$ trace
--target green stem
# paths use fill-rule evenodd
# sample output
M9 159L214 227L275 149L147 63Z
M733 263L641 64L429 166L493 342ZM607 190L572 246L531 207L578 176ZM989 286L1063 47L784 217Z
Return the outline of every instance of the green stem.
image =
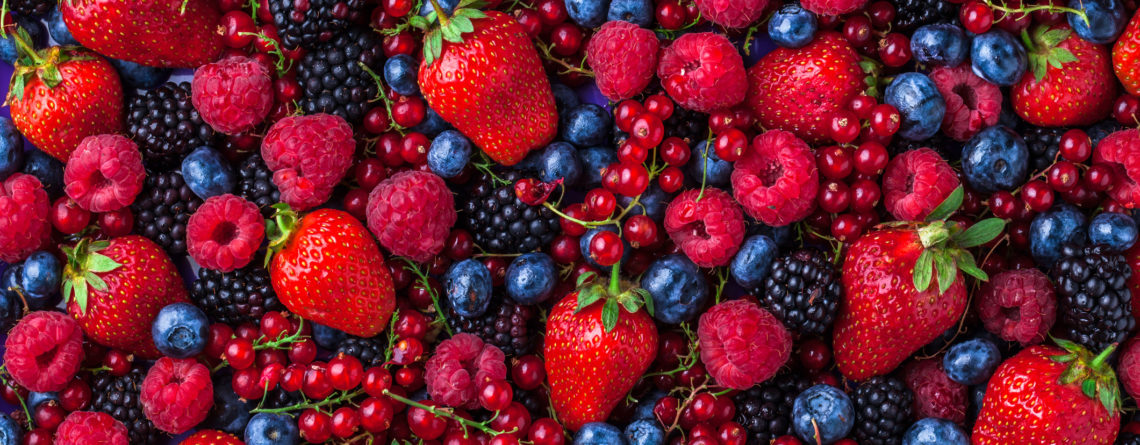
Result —
M325 406L339 404L364 394L366 393L363 389L359 389L351 392L343 391L339 396L327 398L316 402L308 402L300 403L279 408L256 408L250 411L252 413L266 413L285 414L310 408L319 408Z
M439 302L439 297L435 290L430 284L429 277L419 267L414 261L404 257L398 257L408 264L414 274L416 274L419 280L431 297L433 306L435 310L437 322L441 324L449 336L453 336L454 333L443 314L442 308Z
M26 404L24 397L21 396L18 391L12 391L16 396L26 417L29 426L29 430L35 430L35 422ZM7 372L6 365L0 366L0 384L7 386L9 385L9 380L1 375Z
M403 404L425 410L438 417L444 417L455 421L466 427L471 427L493 436L503 434L510 434L515 432L514 430L510 431L500 431L490 428L484 423L477 422L454 415L451 410L442 408L435 406L429 406L415 401L391 392L385 389L384 395Z
M397 123L392 118L392 103L385 93L384 83L381 76L376 73L370 68L362 62L358 62L358 64L364 71L370 75L376 84L378 92L376 100L382 100L389 118L389 129L394 129L403 134L405 129L406 128Z
M13 32L13 39L18 47L25 52L28 57L32 58L34 65L39 66L45 63L44 59L40 57L38 53L34 50L28 41L20 34L18 25L15 32Z
M1003 12L1008 16L1016 14L1028 14L1042 10L1047 10L1053 12L1061 12L1075 14L1083 19L1087 25L1090 23L1086 13L1082 10L1061 6L1057 6L1049 4L1029 6L1029 7L1012 8L994 3L990 0L984 0L989 7L995 10Z
M611 295L618 295L620 292L620 261L611 266L611 273L609 287L609 291Z
M585 221L570 216L561 211L555 206L548 202L544 202L543 205L559 216L572 222L583 226L589 228L599 227L608 225L617 224L635 207L639 204L640 195L638 195L615 217L608 218L601 221Z
M1101 369L1110 356L1116 349L1118 345L1117 343L1113 343L1104 350L1097 355L1090 364L1090 367L1094 370Z
M447 15L446 11L441 7L437 0L430 0L433 7L440 22L441 28L447 26L450 19Z

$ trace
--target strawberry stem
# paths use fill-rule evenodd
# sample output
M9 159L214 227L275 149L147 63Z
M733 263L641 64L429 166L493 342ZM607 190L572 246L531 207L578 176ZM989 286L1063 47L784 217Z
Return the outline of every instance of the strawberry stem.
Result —
M446 12L440 5L437 0L430 0L442 28L443 27L447 27L450 19Z
M1109 357L1115 351L1118 346L1118 343L1113 343L1095 357L1090 364L1090 367L1095 370L1103 368Z
M613 295L618 295L620 292L620 261L611 266L611 273L609 287L609 292Z

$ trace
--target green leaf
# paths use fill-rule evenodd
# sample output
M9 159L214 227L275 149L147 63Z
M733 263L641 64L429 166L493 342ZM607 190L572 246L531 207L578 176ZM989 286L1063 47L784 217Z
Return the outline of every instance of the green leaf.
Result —
M651 294L647 290L640 288L634 290L643 298L645 307L647 312L650 316L653 316L655 311L653 299Z
M444 39L450 42L455 43L462 43L462 39L458 31L452 26L450 21L447 26L440 26L440 32Z
M458 16L451 19L451 24L454 29L460 34L473 32L474 28L470 18Z
M433 60L437 58L441 55L442 49L442 33L439 31L435 31L430 33L428 37L428 45L431 50L432 58Z
M1048 62L1047 57L1036 53L1034 53L1029 56L1028 60L1030 68L1032 71L1037 82L1041 82L1047 73Z
M583 310L596 302L602 298L604 293L599 285L593 285L579 291L576 312Z
M980 281L988 281L988 275L982 269L978 268L972 255L966 251L962 251L956 258L957 267L964 273Z
M601 317L604 329L606 332L610 332L616 326L620 312L619 306L616 299L607 299L602 310Z
M1055 48L1050 55L1050 60L1055 60L1062 64L1066 63L1075 62L1079 60L1070 50L1063 48ZM1055 65L1054 66L1059 68L1059 66Z
M635 293L630 292L622 297L620 303L628 312L633 313L640 309L642 301L640 296Z
M432 23L436 22L438 18L436 12L434 8L433 7L425 17L425 19L428 23Z
M69 279L64 279L62 289L64 301L69 301L73 298L72 294L73 290L73 282Z
M940 220L944 220L953 214L962 204L964 196L964 190L962 186L959 186L941 203L927 216L926 220L927 222Z
M581 287L585 283L591 279L597 276L597 273L593 271L589 271L584 273L579 276L576 282L576 287Z
M1072 361L1076 359L1076 354L1064 354L1062 355L1058 355L1050 357L1053 361L1060 363L1067 363Z
M1074 383L1084 375L1082 371L1083 367L1075 365L1070 365L1063 372L1059 378L1059 382L1063 385L1066 385Z
M1085 379L1082 383L1082 391L1087 397L1092 398L1096 398L1096 382L1092 379Z
M85 280L90 283L91 286L100 291L105 291L108 287L105 281L93 273L88 272L84 274Z
M485 18L486 14L482 11L477 9L457 9L453 17L465 17L471 19L476 19Z
M40 71L40 77L49 88L56 86L62 81L62 76L57 65L52 64L43 67Z
M933 254L931 250L924 250L920 255L916 261L913 272L913 281L916 289L921 292L926 290L929 286L932 278L932 268Z
M1112 382L1113 387L1107 388L1100 388L1098 391L1098 398L1108 413L1115 413L1117 409L1116 405L1118 398L1118 391L1115 387L1115 382Z
M411 17L408 22L410 26L414 27L418 29L423 30L427 28L431 24L425 18L416 14Z
M940 252L934 255L934 264L937 271L938 277L939 294L943 294L952 285L956 278L957 273L957 269L954 262L948 254L944 252Z
M110 272L122 266L123 265L104 255L96 253L91 253L87 261L87 270L91 272L100 273Z
M79 307L81 314L86 313L88 302L88 289L86 281L82 279L78 279L75 283L74 289L75 291L75 300Z
M1081 347L1075 343L1066 339L1057 338L1053 338L1054 342L1064 350L1072 352L1077 350Z
M95 252L106 248L110 245L109 241L103 240L101 241L92 242L89 246L88 251Z
M1006 222L999 218L987 218L976 223L960 234L956 236L954 240L957 246L963 248L968 248L984 244L992 240L1001 234L1005 228Z
M1040 35L1039 41L1046 46L1053 47L1057 45L1069 37L1072 32L1068 29L1059 28L1046 31Z

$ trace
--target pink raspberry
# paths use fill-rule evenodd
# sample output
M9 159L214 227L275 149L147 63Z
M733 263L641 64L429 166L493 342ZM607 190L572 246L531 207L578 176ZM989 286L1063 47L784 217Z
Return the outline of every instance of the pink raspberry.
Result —
M267 167L274 172L273 181L280 189L282 202L289 204L295 211L303 211L317 206L328 200L336 184L344 177L352 163L352 156L355 150L352 128L343 118L329 114L316 114L304 116L291 116L283 118L272 126L263 140L261 152Z
M265 66L252 58L237 56L201 66L195 71L192 82L192 103L199 112L203 120L215 130L227 134L239 134L251 129L267 117L274 103L274 94L271 77Z
M699 318L698 335L702 363L718 384L735 389L745 389L769 379L788 361L792 346L792 338L781 322L768 312L754 303L744 300L732 300L712 307Z
M703 18L707 19L713 23L728 28L744 28L761 17L769 4L769 0L696 0L696 4Z
M501 380L506 378L507 372L504 353L494 345L486 344L477 336L465 333L460 333L440 343L436 348L435 354L425 363L425 382L431 399L443 405L471 409L479 407L476 392L479 385L490 380Z
M426 261L443 250L448 235L457 218L453 196L443 180L435 174L418 171L404 171L396 174L377 185L370 194L367 209L367 226L377 238L380 244L394 254L404 256L420 262Z
M885 207L892 216L899 220L908 221L921 221L954 191L961 183L951 166L936 152L928 148L921 148L904 152L891 160L885 170L882 183Z
M57 391L64 389L78 371L83 359L83 333L81 327L74 319L63 313L51 311L37 311L29 314L22 318L8 334L5 344L4 364L14 380L29 390L38 392Z
M973 137L976 133L997 123L1001 109L1003 97L999 87L988 82L975 74L968 64L961 64L957 67L938 67L930 73L930 77L946 102L946 111L942 125L942 131L956 140L965 141Z
M225 194L208 198L190 218L187 225L187 245L189 255L201 266L210 269L227 272L244 267L252 260L265 235L265 224L257 206L244 198L231 194Z
M664 50L657 71L663 87L676 102L686 108L706 113L734 106L744 100L748 87L747 78L742 58L734 45L723 35L710 32L684 34Z
M1127 393L1134 399L1140 399L1140 341L1137 337L1133 337L1125 342L1121 348L1119 363L1116 370L1119 381Z
M728 193L714 188L706 188L700 200L701 191L696 189L684 191L667 206L664 222L664 226L671 239L694 263L702 267L712 267L727 264L740 247L744 237L745 225L741 209Z
M82 208L97 213L114 211L130 205L141 190L146 174L143 166L141 154L136 144L125 136L108 134L92 136L83 139L67 161L64 173L65 192Z
M1046 275L1037 269L1022 269L1000 272L983 285L978 300L978 314L987 330L1007 341L1018 341L1023 347L1043 342L1055 320L1057 303L1053 286Z
M49 241L51 233L51 226L48 216L50 202L46 192L37 178L29 174L16 173L9 176L0 186L0 261L14 263L22 260Z
M145 415L158 429L174 434L179 434L188 430L204 420L213 404L213 385L208 367L192 359L174 359L167 357L162 357L151 367L143 381L140 391L140 399Z
M107 413L99 412L76 411L71 413L59 424L55 433L54 445L127 445L129 434L125 425Z
M1140 130L1130 129L1115 132L1103 138L1093 151L1093 164L1108 164L1114 169L1114 183L1106 193L1117 202L1127 208L1135 208L1140 207Z
M587 48L587 62L594 71L597 85L602 94L612 101L616 102L635 96L643 90L653 78L658 61L659 42L654 32L623 20L608 21L590 38Z
M826 15L833 16L845 14L861 9L867 2L867 0L805 0L801 2L804 9L820 15Z
M772 226L784 226L806 218L814 209L816 196L819 186L819 175L814 156L808 144L790 132L779 130L771 130L753 139L751 150L735 164L731 179L735 197L749 215L763 223Z
M920 360L909 363L904 370L904 380L914 394L913 417L919 419L930 417L945 419L962 425L965 420L968 396L968 389L965 385L955 382L949 378L942 368L942 357L932 359Z

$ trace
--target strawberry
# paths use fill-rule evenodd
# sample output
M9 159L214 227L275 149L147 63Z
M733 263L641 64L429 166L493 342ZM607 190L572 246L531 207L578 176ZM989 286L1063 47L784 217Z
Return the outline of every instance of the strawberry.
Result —
M652 300L646 290L621 285L616 265L608 288L599 284L581 285L594 274L586 274L579 281L579 290L570 293L554 306L548 317L544 349L545 367L549 380L552 406L565 427L575 432L587 423L604 421L634 386L652 362L657 352L658 334L652 318ZM638 311L643 301L648 311Z
M1133 16L1124 31L1114 45L1112 53L1113 64L1116 75L1129 94L1140 96L1140 12L1136 12Z
M835 359L844 376L857 381L891 372L914 352L939 336L958 321L966 308L967 298L961 271L983 281L987 275L976 266L973 256L965 249L983 244L1000 234L1004 227L1004 221L996 218L981 220L966 230L955 222L944 220L961 204L963 189L959 186L945 201L932 211L926 222L898 222L859 238L847 249L842 272L844 296L834 330L833 342ZM930 286L936 279L938 287Z
M551 89L537 52L524 28L512 17L497 11L484 11L468 8L476 0L463 0L451 17L439 14L439 27L425 32L424 59L419 68L418 79L422 93L430 106L445 120L470 139L493 160L504 165L514 165L523 159L530 150L544 146L552 140L557 131L558 118ZM428 28L428 21L413 16L412 23L423 29ZM437 5L434 11L443 11Z
M19 55L11 81L7 100L13 121L20 132L39 148L62 162L66 162L70 154L86 136L117 133L123 131L123 92L117 72L106 60L96 54L81 48L55 46L36 52L30 48L31 37L21 28L15 37Z
M150 66L176 68L194 68L213 61L223 50L222 36L223 30L219 25L221 14L215 1L209 0L70 0L59 3L62 17L73 37L84 46L107 56Z
M85 238L73 246L60 247L68 258L64 273L63 291L69 314L77 320L88 337L101 344L148 358L160 356L151 336L151 325L161 309L169 304L189 301L180 276L168 255L152 240L136 235L128 235L105 241L95 241Z
M1102 46L1086 41L1073 32L1068 23L1059 23L1051 27L1046 25L1038 26L1029 34L1024 34L1023 38L1029 51L1029 69L1013 87L1011 96L1015 111L1027 122L1037 126L1057 127L1090 125L1107 117L1111 111L1117 90L1110 63L1108 51Z
M394 287L385 261L371 235L361 222L344 211L329 209L319 209L300 218L285 204L277 204L275 219L267 229L270 239L271 254L266 258L272 285L280 301L292 312L306 319L362 337L373 337L386 327L395 306Z
M1116 376L1107 360L1116 346L1110 347L1095 357L1081 346L1065 340L1056 340L1061 347L1040 345L1027 348L1002 363L989 381L981 408L973 430L972 441L973 445L1027 444L1108 445L1114 443L1120 426L1120 392Z

